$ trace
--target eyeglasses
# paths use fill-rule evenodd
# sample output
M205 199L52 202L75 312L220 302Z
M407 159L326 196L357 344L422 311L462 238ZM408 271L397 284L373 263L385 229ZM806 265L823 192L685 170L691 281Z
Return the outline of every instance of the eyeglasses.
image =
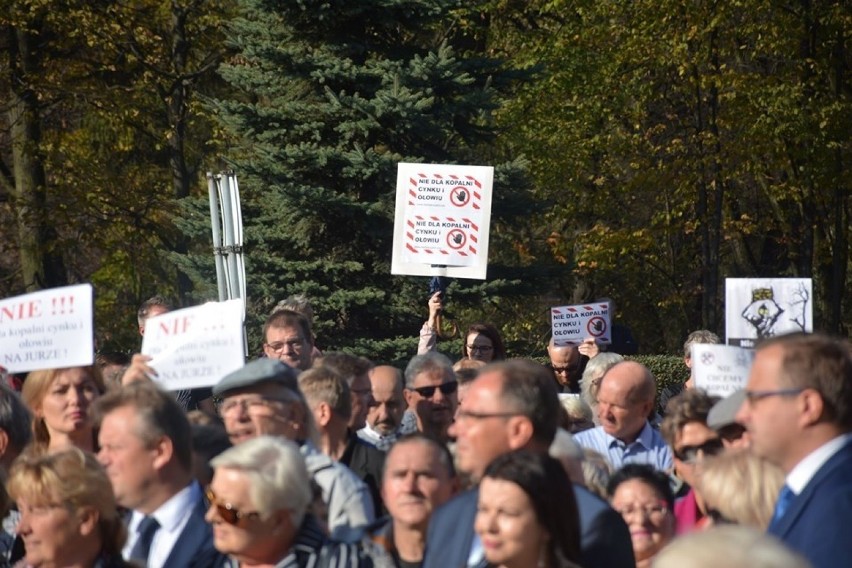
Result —
M789 389L767 390L746 390L745 395L746 399L751 406L762 399L774 396L794 396L799 394L805 390L804 388L787 388Z
M700 445L686 446L674 450L675 457L681 461L689 463L696 462L700 451L703 456L711 456L720 453L724 447L722 440L718 438L707 441Z
M634 515L638 513L651 520L654 522L661 522L669 510L667 506L661 503L656 505L636 506L632 505L614 509L624 518Z
M216 508L217 513L221 517L223 521L230 525L238 526L243 519L260 518L260 512L241 512L228 503L219 503L215 494L210 488L205 493L207 499L210 505Z
M218 406L218 411L221 416L235 412L238 408L247 413L251 413L262 409L266 409L278 404L289 402L288 400L268 397L263 397L241 398L230 397L221 401Z
M570 375L576 374L580 368L580 364L574 364L562 367L552 366L553 372L557 374L566 373Z
M453 382L448 382L435 386L428 386L409 389L416 392L423 397L427 399L431 399L438 388L443 395L448 395L457 391L458 385L457 381L451 381Z
M516 416L520 416L520 414L516 412L491 412L493 413L468 411L464 410L459 410L456 414L456 421L473 420L482 420L492 418L508 418Z
M468 352L481 352L485 353L493 351L493 346L485 345L472 345L468 344L470 345L466 345Z
M292 340L285 342L264 343L268 348L275 353L278 354L284 351L285 347L292 351L299 352L303 349L305 342L302 338L297 340Z

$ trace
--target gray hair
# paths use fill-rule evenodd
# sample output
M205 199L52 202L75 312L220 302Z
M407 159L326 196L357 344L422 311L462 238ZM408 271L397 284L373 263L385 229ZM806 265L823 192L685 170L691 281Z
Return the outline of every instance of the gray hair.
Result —
M0 383L0 429L6 432L9 439L9 446L16 452L22 451L30 442L32 438L31 422L32 418L29 411L21 399L19 394L4 383Z
M691 346L695 344L717 344L721 343L719 336L711 331L704 329L691 332L688 336L683 346L685 358L691 358Z
M788 549L779 541L753 528L737 525L714 526L705 531L694 533L677 538L654 558L652 568L679 568L687 565L693 568L714 568L718 566L725 566L729 568L807 568L811 565L797 554Z
M603 352L588 361L580 381L581 392L581 396L586 403L594 411L597 405L597 394L600 384L600 380L603 376L611 367L620 362L624 361L624 357L619 354L610 352Z
M240 471L249 478L249 494L253 505L265 517L278 510L286 510L290 512L294 525L299 527L312 500L311 482L305 462L296 444L280 437L268 436L259 436L230 448L211 460L210 464L214 469L223 468Z
M418 375L425 372L439 371L443 374L446 380L450 381L455 380L455 373L453 370L453 365L449 358L442 354L437 352L427 352L427 353L415 356L410 361L405 370L405 387L409 389L414 388L415 380Z

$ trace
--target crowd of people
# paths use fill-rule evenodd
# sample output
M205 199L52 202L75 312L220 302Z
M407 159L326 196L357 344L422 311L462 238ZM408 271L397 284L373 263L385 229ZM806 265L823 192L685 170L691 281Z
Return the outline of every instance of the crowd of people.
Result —
M480 322L467 328L457 361L442 353L435 324L442 298L429 299L429 318L421 330L418 350L403 370L342 352L320 352L313 334L309 306L302 297L279 303L263 327L263 355L222 378L211 388L168 393L160 387L149 358L137 353L129 361L101 356L89 367L38 370L0 385L0 505L4 518L0 540L0 566L105 568L120 567L399 567L607 568L734 567L828 568L844 565L852 555L846 524L852 518L852 349L846 340L815 334L776 337L759 344L746 387L723 400L705 393L689 379L691 344L720 342L718 337L704 330L691 334L685 343L684 383L659 392L652 371L631 358L636 340L622 331L624 350L589 339L577 345L547 345L550 365L510 357L496 327ZM139 308L140 335L148 319L172 308L157 296Z

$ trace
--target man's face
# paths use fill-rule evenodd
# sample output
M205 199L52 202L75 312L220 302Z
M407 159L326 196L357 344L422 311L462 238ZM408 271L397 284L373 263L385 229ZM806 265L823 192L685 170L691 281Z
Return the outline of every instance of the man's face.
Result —
M751 400L747 397L736 415L736 421L744 425L750 438L750 448L758 455L779 466L787 473L796 463L797 459L791 455L791 442L798 439L801 434L798 423L800 418L797 408L798 397L794 395L768 395ZM747 393L769 393L790 388L778 379L782 374L783 347L777 345L757 350L751 369L746 389Z
M226 393L219 410L229 437L234 445L261 435L269 435L282 436L294 441L301 441L304 435L302 409L300 403L294 400L294 395L279 385L271 383L261 383L247 389L242 389Z
M404 400L401 385L396 376L396 370L390 367L376 367L370 374L372 401L367 416L367 421L372 429L384 436L392 434L397 430L401 422L404 411Z
M264 352L268 358L277 359L296 369L303 370L310 369L312 362L312 352L313 346L311 338L306 336L298 326L287 326L283 327L271 327L267 329L264 347Z
M426 528L432 512L452 496L454 487L446 466L441 463L438 449L431 443L418 441L397 443L389 452L386 460L382 488L382 498L392 518L397 522L410 527Z
M554 374L561 385L574 385L578 384L580 378L579 373L581 361L579 352L576 346L550 346L548 350L551 364Z
M359 430L365 426L372 399L372 390L368 374L365 373L354 378L350 387L351 401L351 414L348 426L353 431Z
M620 440L632 442L645 425L652 402L641 400L636 391L641 384L642 376L638 374L635 367L626 363L622 363L610 369L602 379L597 397L598 401L598 417L601 425L606 433Z
M111 482L118 504L128 509L138 510L144 513L151 513L149 501L155 482L157 469L163 465L159 463L160 456L157 448L148 448L137 434L140 427L136 410L128 405L116 409L104 416L98 435L99 451L97 456Z
M450 428L450 434L456 438L456 449L458 469L476 479L480 479L488 464L496 457L512 450L508 432L508 422L511 418L504 415L508 412L501 399L503 377L497 372L484 372L470 386L454 423Z
M165 306L156 305L149 308L147 316L145 318L139 326L139 331L140 335L144 336L147 324L147 321L154 317L170 312Z
M433 430L444 431L452 423L457 403L457 390L447 393L442 392L440 386L446 384L453 384L458 388L452 377L445 374L439 370L423 371L415 377L414 388L405 390L405 395L408 405L415 413L424 430Z
M702 422L694 421L685 424L677 435L673 449L675 457L675 467L680 477L692 487L697 486L696 470L702 460L706 457L717 454L723 450L723 444L717 433Z

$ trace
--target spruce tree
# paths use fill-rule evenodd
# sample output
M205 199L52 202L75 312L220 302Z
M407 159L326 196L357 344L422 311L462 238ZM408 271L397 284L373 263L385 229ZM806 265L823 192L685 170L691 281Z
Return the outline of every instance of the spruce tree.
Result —
M428 278L390 276L396 174L398 162L495 165L495 195L491 262L488 283L469 281L454 285L459 307L518 286L495 261L506 247L494 230L508 215L530 214L523 159L494 162L496 132L491 119L521 74L501 68L500 62L460 50L459 3L445 0L274 1L241 0L241 15L227 31L233 54L220 71L235 94L211 101L233 147L227 158L240 179L246 240L251 349L259 347L259 324L278 300L300 292L312 299L318 345L325 349L344 349L381 361L402 362L414 354L417 333L426 313Z

